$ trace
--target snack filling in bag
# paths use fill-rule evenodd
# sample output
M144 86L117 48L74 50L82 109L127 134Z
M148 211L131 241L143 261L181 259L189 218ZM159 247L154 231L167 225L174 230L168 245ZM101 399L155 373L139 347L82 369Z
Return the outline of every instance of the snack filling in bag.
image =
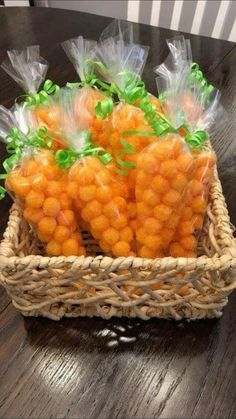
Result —
M86 254L82 242L82 238L78 227L75 213L72 201L67 192L67 172L59 168L55 160L54 154L51 150L51 141L45 128L40 128L28 133L27 136L22 132L14 119L13 114L5 108L1 107L0 112L0 133L2 140L6 143L7 151L12 155L6 159L3 165L6 171L5 179L5 184L7 189L14 199L20 203L24 217L34 229L40 241L44 244L46 253L53 256L69 256L73 255L78 256Z

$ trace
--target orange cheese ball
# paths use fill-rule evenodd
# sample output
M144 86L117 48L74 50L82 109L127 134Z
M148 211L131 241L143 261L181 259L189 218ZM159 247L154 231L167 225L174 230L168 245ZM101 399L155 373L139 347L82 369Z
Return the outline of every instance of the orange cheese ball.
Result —
M130 251L130 247L128 243L124 241L118 241L112 248L112 253L117 257L124 256L128 256Z
M193 250L195 249L197 244L196 239L194 236L195 235L191 235L183 237L180 241L181 246L186 250Z
M25 177L17 174L17 172L13 171L8 175L7 180L7 184L10 190L14 192L15 194L21 198L25 198L30 191L31 189L31 185L28 179L28 178Z
M190 183L189 188L190 194L194 196L201 194L202 190L202 185L200 181L196 179L193 179Z
M36 190L42 191L44 192L46 188L47 184L47 180L43 173L39 173L35 175L34 174L31 178L30 176L31 185L32 189L38 191Z
M152 250L157 250L163 247L163 243L162 236L160 235L147 235L144 241L144 245L148 248Z
M138 202L137 205L137 212L138 216L145 217L152 216L153 214L153 210L149 206L142 202Z
M181 193L184 191L187 186L188 182L188 181L185 175L184 174L179 172L180 173L177 173L175 177L172 179L171 183L171 187L175 190Z
M46 253L49 255L56 256L60 256L62 253L62 249L61 244L54 240L51 241L50 240L46 247Z
M62 254L65 256L78 256L84 254L82 253L81 252L81 247L75 239L69 238L62 243Z
M155 193L152 189L148 189L144 191L143 194L142 198L145 203L146 204L153 207L153 206L157 205L160 201L160 199L157 193Z
M113 195L113 191L111 186L107 186L105 185L96 189L96 199L100 202L104 204L105 203L107 203L112 199Z
M137 241L143 244L144 244L145 240L147 236L146 230L142 227L139 227L136 232L136 235Z
M61 243L68 239L71 235L70 229L67 227L63 225L58 225L55 230L54 233L54 237L55 241Z
M47 182L47 184L46 191L48 195L48 196L53 197L58 197L62 194L64 190L64 186L61 182L54 180Z
M144 227L145 231L149 234L156 234L162 229L162 225L163 226L161 222L153 217L147 217L144 223Z
M67 226L74 230L75 230L76 226L75 214L74 213L72 210L61 210L58 215L57 218L58 224L60 225Z
M170 244L170 255L173 257L184 257L185 255L185 251L183 247L178 243L176 242L174 242Z
M92 219L90 224L91 224L92 229L97 232L102 232L106 230L109 226L109 220L106 216L102 214Z
M127 209L127 204L126 200L122 197L121 196L117 196L113 198L113 201L117 206L119 210L120 211L126 211Z
M109 253L111 250L111 246L106 242L102 240L100 240L99 243L100 248L104 251L102 252Z
M55 217L57 216L60 210L60 205L59 200L53 197L49 197L47 198L46 198L43 204L43 210L44 214L48 216Z
M177 158L176 163L178 170L183 173L186 173L193 168L193 158L191 154L189 153L183 153Z
M75 239L81 246L82 242L82 237L80 232L78 231L74 232L73 232L70 237L73 239Z
M130 242L133 240L133 232L131 228L132 227L126 226L128 227L124 227L120 232L120 239L121 241L125 241L129 243Z
M76 182L72 181L70 181L69 183L68 181L67 187L67 191L68 195L71 199L75 199L75 200L79 198L80 194L79 196L80 191L79 186ZM62 195L61 193L60 196Z
M37 191L31 190L27 195L25 199L26 205L33 208L41 208L43 204L45 196L44 195L41 191Z
M39 221L38 225L38 229L39 233L47 235L51 235L54 233L57 224L55 219L54 218L45 216Z
M171 216L172 212L172 207L167 206L167 205L162 204L158 204L154 209L153 213L155 217L156 218L161 221L164 222L168 220Z
M159 234L161 235L164 248L165 247L169 245L169 244L172 240L174 236L175 232L175 230L170 228L163 228L160 232Z
M178 226L178 233L180 237L191 235L194 231L194 226L192 221L181 221Z
M97 173L95 173L95 181L98 186L108 185L112 180L110 174L108 170L104 168L104 170L101 170Z
M54 164L48 164L43 167L43 170L44 174L48 180L55 181L60 179L62 174L62 172L60 168Z
M153 189L156 193L160 194L164 193L169 190L169 182L161 176L160 175L156 175L152 180L152 181L151 185Z
M143 258L154 258L156 257L156 253L155 250L153 250L145 246L144 247L143 245L139 251L139 256Z
M181 194L177 191L173 189L169 189L163 197L163 203L167 205L167 206L171 206L176 207L181 201Z
M180 217L177 213L172 213L171 217L166 221L165 226L166 227L170 229L175 229L178 224Z
M155 156L150 153L141 153L138 157L137 161L137 165L138 169L142 169L146 172L148 173L152 173L159 170L160 165L155 157Z
M79 194L81 200L85 202L88 202L94 200L96 197L96 193L97 189L95 185L91 185L87 186L84 186L80 187Z
M192 200L191 205L193 212L197 213L201 213L205 211L206 209L206 200L200 196L197 196Z
M89 222L94 218L102 214L103 208L101 203L96 200L94 200L87 203L82 210L81 215L84 220L88 222Z
M42 233L37 230L37 235L40 241L44 243L47 243L51 241L52 239L53 241L53 236L51 234L43 233Z
M119 239L119 233L115 228L111 227L110 227L103 232L102 237L102 241L107 244L107 245L111 247L112 246L116 244L114 243L117 243Z
M112 219L120 215L120 210L118 206L114 201L115 200L111 200L110 202L105 205L104 204L103 211L104 215L108 217L110 219Z
M128 224L128 220L127 216L123 214L119 214L116 218L110 220L112 226L118 230L122 229L123 228Z
M63 209L71 209L72 207L72 202L70 198L67 194L68 193L63 192L59 197L58 200L59 198L60 207Z
M171 159L169 160L163 161L161 164L160 171L160 175L169 180L169 179L173 179L177 174L177 168L176 161Z
M25 219L30 223L36 224L43 218L44 214L42 210L42 209L35 208L31 207L25 207L23 214Z

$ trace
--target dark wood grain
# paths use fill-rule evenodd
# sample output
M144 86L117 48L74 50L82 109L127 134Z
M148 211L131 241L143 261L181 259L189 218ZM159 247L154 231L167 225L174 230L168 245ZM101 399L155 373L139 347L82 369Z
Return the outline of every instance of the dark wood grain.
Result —
M235 418L236 406L235 399L236 357L235 353L236 335L235 317L236 295L231 296L223 317L219 320L177 323L173 321L151 320L147 322L123 319L108 321L100 319L66 319L58 323L40 318L23 318L12 306L4 290L0 288L0 342L1 346L0 399L0 416L4 418L214 418ZM0 62L4 57L7 49L40 43L42 55L51 63L48 76L60 84L68 80L77 80L76 74L59 45L61 41L80 34L98 40L99 34L111 19L80 13L53 9L35 8L0 8ZM210 81L222 89L222 99L229 115L228 123L212 139L218 155L219 170L232 221L236 224L236 72L236 47L232 43L191 35L194 58L202 66ZM149 57L144 73L144 78L150 91L155 93L155 83L152 69L164 59L167 53L165 39L174 36L176 32L135 24L135 42L151 45ZM0 68L0 103L11 107L15 97L22 92ZM0 205L1 235L5 229L10 203L9 197ZM6 153L1 145L1 160Z

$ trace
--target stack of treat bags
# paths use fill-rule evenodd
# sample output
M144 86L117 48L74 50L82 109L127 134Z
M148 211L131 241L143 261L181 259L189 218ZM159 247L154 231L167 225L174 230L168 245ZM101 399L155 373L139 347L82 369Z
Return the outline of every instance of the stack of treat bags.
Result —
M8 51L8 57L1 66L25 91L21 101L17 101L10 111L0 106L0 137L5 143L10 155L3 164L6 174L1 176L5 181L6 189L21 206L25 220L31 225L44 247L46 254L54 256L86 255L81 230L89 231L104 254L115 257L126 256L136 256L145 258L174 257L196 257L198 238L202 228L208 200L209 188L214 172L216 157L208 144L209 136L225 118L225 113L219 102L219 92L208 84L197 64L192 62L190 42L181 36L168 41L170 53L165 62L155 69L159 98L148 93L140 77L148 55L148 48L133 43L132 24L114 21L102 34L98 43L80 37L64 42L62 46L75 68L81 81L77 83L69 83L60 88L47 79L42 90L38 91L46 75L48 63L40 57L39 46L29 47L22 51ZM5 190L2 186L0 194L3 198Z

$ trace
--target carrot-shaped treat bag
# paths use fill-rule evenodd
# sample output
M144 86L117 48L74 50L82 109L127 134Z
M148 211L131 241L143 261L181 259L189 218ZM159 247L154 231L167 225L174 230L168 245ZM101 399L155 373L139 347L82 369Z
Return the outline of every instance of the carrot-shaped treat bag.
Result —
M67 191L75 207L77 208L78 218L85 223L87 228L98 242L103 252L116 256L128 256L133 254L132 250L133 232L129 225L129 218L127 204L127 187L122 177L116 174L114 165L111 159L111 155L104 149L95 145L88 125L84 125L85 119L81 117L81 124L79 127L79 121L75 110L73 97L71 94L72 90L68 90L60 89L64 96L64 108L67 109L66 118L62 123L65 137L69 148L56 152L56 160L59 166L68 170L68 178ZM74 92L77 96L79 92Z
M216 159L215 153L208 146L207 142L208 138L214 131L225 119L225 114L223 109L219 103L220 94L214 87L208 84L197 64L192 63L191 49L190 42L182 37L177 37L167 42L171 52L166 62L156 69L158 75L157 84L163 109L170 119L174 120L174 124L183 138L190 148L194 161L194 169L192 173L192 177L188 183L187 187L185 203L183 207L181 216L172 242L169 249L172 256L183 256L192 257L196 256L197 246L197 239L202 226L207 204L209 188L213 175Z
M49 97L60 89L60 88L49 79L44 82L42 90L39 90L41 85L45 79L48 68L48 62L40 56L40 47L37 45L33 45L21 50L13 50L7 51L7 58L2 62L1 66L16 82L23 90L26 93L20 97L24 102L14 104L13 112L21 112L20 107L27 107L31 111L37 125L42 126L40 125L46 126L48 130L55 130L56 127L61 116L61 111L58 107L49 105ZM56 149L57 143L57 137L54 140Z
M3 166L6 172L4 176L6 187L13 198L20 203L24 217L34 229L37 234L40 241L44 244L46 253L55 256L63 255L65 256L85 254L80 233L78 229L72 201L67 193L67 172L59 167L56 162L51 147L51 141L46 128L42 127L32 131L28 131L27 136L21 131L11 112L1 106L0 113L0 133L1 139L5 142L7 150L10 155L4 162Z

